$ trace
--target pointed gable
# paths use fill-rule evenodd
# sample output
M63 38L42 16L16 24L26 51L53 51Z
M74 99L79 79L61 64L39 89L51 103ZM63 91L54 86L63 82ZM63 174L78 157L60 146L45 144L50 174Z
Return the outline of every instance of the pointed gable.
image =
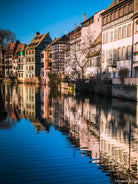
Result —
M45 33L47 34L41 34L35 35L35 36L30 43L26 48L26 50L29 49L34 49L38 47L45 38L46 38L49 43L52 41L49 35L49 33Z

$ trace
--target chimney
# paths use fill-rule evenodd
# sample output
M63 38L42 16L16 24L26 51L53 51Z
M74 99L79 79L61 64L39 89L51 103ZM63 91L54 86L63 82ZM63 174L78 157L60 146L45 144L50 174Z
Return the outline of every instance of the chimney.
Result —
M86 14L84 12L84 22L86 19Z
M35 32L35 36L40 35L40 32Z

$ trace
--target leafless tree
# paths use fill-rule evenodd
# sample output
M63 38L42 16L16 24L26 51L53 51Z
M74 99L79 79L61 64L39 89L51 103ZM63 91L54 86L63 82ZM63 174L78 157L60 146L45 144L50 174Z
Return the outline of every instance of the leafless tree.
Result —
M84 77L84 70L86 66L88 61L88 57L90 54L90 49L92 44L94 40L94 33L91 32L89 28L88 28L84 36L81 35L80 45L78 46L77 34L75 32L75 38L72 44L73 46L72 48L71 46L70 53L71 57L73 58L78 66L81 70L82 80Z
M4 63L4 59L5 53L9 45L9 43L13 42L15 39L16 38L15 33L12 32L12 31L0 28L0 46L1 58L2 56L1 61L1 66L0 67L2 67ZM3 73L6 73L4 71L4 67L3 69Z

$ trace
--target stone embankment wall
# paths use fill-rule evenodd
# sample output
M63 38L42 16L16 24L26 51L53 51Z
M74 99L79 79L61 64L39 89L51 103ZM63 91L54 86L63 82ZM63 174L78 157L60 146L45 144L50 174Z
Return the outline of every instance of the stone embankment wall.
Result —
M120 80L121 79L115 78L112 81L112 96L126 99L138 101L138 80L134 78L126 78L124 79L124 83L122 84Z

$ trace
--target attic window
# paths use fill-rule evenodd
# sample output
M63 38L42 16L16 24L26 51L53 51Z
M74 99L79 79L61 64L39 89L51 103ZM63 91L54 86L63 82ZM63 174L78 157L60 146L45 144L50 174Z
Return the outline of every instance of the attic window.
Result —
M114 1L116 2L116 4L120 1L118 0Z

